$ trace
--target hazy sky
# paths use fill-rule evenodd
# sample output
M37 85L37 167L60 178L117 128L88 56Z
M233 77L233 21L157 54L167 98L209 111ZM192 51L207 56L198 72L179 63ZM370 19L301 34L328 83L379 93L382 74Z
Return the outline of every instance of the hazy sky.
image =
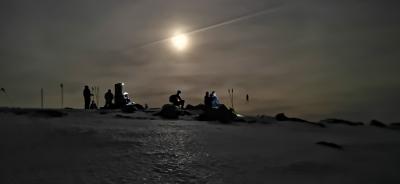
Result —
M126 83L126 89L136 102L153 106L160 106L168 100L168 96L179 88L183 91L183 97L191 104L201 103L205 90L216 90L224 103L228 103L227 88L234 88L236 93L236 107L239 112L272 115L279 112L314 120L331 117L345 118L353 120L367 120L375 118L387 121L400 121L400 22L400 15L396 1L359 0L334 1L308 0L245 0L56 0L1 0L0 7L0 86L7 90L8 96L0 93L0 106L38 107L40 103L40 87L45 89L45 107L60 107L59 83L65 83L65 107L83 107L82 89L84 84L101 86L101 104L103 93L108 88L112 88L115 82L122 81ZM177 52L166 42L141 48L143 44L169 37L176 30L189 31L266 9L270 12L238 22L190 35L189 47L183 52ZM246 92L250 95L250 104L244 104Z

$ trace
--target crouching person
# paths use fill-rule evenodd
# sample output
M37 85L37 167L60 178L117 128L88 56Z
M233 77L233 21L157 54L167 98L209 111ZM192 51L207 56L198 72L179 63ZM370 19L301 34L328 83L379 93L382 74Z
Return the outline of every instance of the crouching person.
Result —
M169 97L169 101L174 105L180 107L182 110L184 107L185 102L180 96L181 92L179 89L176 94L172 95Z

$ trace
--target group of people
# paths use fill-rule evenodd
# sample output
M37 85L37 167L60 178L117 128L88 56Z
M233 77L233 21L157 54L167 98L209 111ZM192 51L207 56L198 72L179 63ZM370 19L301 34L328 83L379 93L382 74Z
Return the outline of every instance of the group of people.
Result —
M92 96L94 96L91 92L89 88L90 87L86 85L84 88L83 94L84 98L85 105L85 109L96 109L98 108L96 103L95 102L93 98L92 100Z
M90 87L86 85L84 88L83 93L85 106L85 109L96 109L98 108L97 105L92 97L94 96L91 92L89 88ZM112 109L114 108L114 104L113 102L114 98L114 94L112 93L111 89L108 89L104 96L105 102L105 104L103 108L108 109ZM123 94L124 102L127 106L128 105L135 103L131 101L127 92L125 92Z
M220 105L220 103L215 91L213 91L210 93L207 91L204 97L204 104L207 109L217 109ZM182 93L179 89L176 94L170 96L169 99L169 100L172 104L177 106L183 109L184 108L185 100L182 99L180 95Z
M208 109L216 109L220 107L220 103L215 91L212 91L210 94L208 91L205 93L204 100L204 104L207 110ZM85 109L97 109L97 106L95 102L92 98L93 95L90 90L88 86L85 86L84 89L83 93L85 104ZM184 108L185 102L180 96L182 92L179 89L176 94L171 95L169 98L169 102L176 106L177 106L182 109ZM113 101L115 97L111 90L112 89L108 89L104 96L105 100L105 103L104 108L106 109L110 109L114 108L114 106ZM124 92L123 95L125 105L135 104L130 99L127 92Z
M212 91L211 94L207 91L205 94L204 99L204 103L207 109L217 109L220 105L220 103L215 91Z

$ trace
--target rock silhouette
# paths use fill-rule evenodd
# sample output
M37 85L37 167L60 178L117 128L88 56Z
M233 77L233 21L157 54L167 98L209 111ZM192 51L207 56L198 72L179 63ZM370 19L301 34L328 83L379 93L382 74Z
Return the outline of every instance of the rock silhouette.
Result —
M219 105L221 106L217 109L211 109L207 110L202 114L198 117L198 120L203 121L215 121L215 120L219 121L223 123L230 123L237 117L233 110L232 109L228 109L225 105Z
M281 121L289 121L304 122L310 122L308 121L303 119L297 118L291 118L287 117L284 113L279 113L275 116L276 120Z
M337 124L343 124L353 126L361 126L365 124L361 122L354 122L346 120L338 119L330 118L332 119L329 119L321 120L320 123L324 123Z
M297 118L288 117L283 113L278 113L275 117L276 120L279 121L290 121L297 122L306 123L311 125L315 125L320 127L324 127L326 126L320 123L311 122L303 119Z
M400 122L394 122L396 123L392 123L389 125L393 128L400 128Z
M382 128L386 128L387 126L387 125L377 120L373 120L370 122L370 126L374 126Z
M138 110L133 104L131 105L126 105L121 108L122 112L127 113L132 113Z
M206 108L204 104L199 104L195 106L194 106L190 104L188 104L185 109L188 110L205 110Z
M162 106L162 108L160 112L155 114L155 115L159 115L164 118L169 119L178 119L180 114L181 114L181 113L178 107L172 104L166 104Z

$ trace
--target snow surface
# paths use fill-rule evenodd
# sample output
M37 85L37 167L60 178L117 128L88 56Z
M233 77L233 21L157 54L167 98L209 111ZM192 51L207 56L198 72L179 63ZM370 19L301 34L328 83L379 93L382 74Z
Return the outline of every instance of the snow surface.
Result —
M399 171L400 167L400 130L381 128L366 126L328 125L324 128L303 123L291 122L276 122L272 118L258 119L256 123L237 122L230 124L223 124L216 122L202 122L193 120L190 116L184 117L180 120L166 120L153 116L151 112L138 112L131 114L124 114L117 111L106 112L75 110L61 110L67 114L61 117L52 117L33 109L1 109L0 117L0 184L15 183L65 184L96 183L220 183L384 183L400 183ZM340 144L344 149L338 149L316 144L319 140Z

